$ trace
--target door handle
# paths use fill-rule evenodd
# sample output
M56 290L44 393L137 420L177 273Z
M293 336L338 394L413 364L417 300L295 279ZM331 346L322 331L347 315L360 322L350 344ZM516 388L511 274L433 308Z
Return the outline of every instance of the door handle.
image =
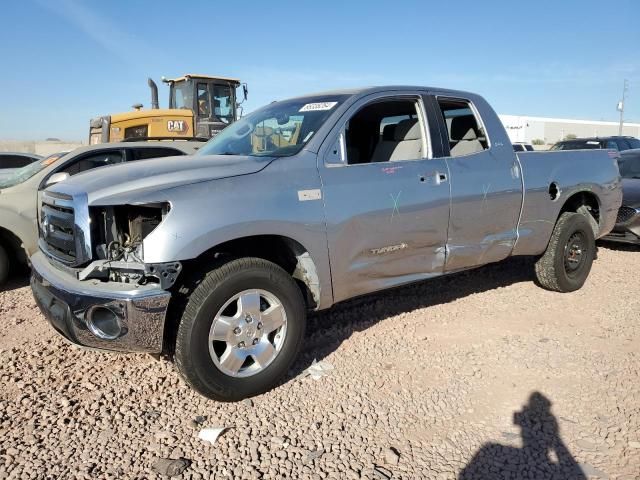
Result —
M426 174L420 176L420 182L438 185L447 181L447 174L436 171L434 172L430 172Z

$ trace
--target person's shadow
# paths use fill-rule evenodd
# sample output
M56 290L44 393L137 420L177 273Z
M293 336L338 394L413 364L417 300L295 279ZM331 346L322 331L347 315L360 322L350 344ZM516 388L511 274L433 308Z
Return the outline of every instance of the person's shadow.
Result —
M542 393L535 392L530 396L528 404L523 407L522 411L514 413L514 423L521 428L522 448L507 446L495 443L489 443L482 446L469 463L460 473L459 480L508 479L521 479L586 480L586 477L560 437L558 422L550 411L551 403Z

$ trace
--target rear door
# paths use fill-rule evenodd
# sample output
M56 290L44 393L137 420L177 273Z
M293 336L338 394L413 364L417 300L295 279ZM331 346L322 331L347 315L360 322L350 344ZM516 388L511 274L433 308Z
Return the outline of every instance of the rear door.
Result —
M325 206L329 252L335 301L404 283L441 274L444 267L444 251L449 213L449 191L447 166L444 159L433 158L422 101L419 95L390 96L377 94L358 101L343 118L327 141L331 146L318 162L323 187L322 196Z
M447 242L447 255L445 271L453 271L500 260L510 255L517 238L517 227L522 201L522 182L519 164L506 134L493 138L486 133L502 129L496 116L485 102L481 103L489 118L481 118L477 107L470 99L436 95L429 97L437 117L431 120L439 123L441 128L444 154L450 175L451 208Z

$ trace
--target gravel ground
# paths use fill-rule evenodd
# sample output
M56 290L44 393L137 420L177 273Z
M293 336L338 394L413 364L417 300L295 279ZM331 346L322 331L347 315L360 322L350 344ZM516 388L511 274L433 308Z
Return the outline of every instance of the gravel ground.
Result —
M264 395L231 405L205 400L184 385L170 362L143 355L119 355L86 351L67 345L51 330L35 306L25 279L0 294L0 479L57 478L248 478L340 479L435 478L640 478L640 365L639 361L640 249L603 245L586 286L574 294L549 293L533 285L530 260L520 259L355 300L311 318L305 350L284 384ZM198 438L198 432L205 427L228 427L213 445ZM317 358L322 375L315 379L304 372Z

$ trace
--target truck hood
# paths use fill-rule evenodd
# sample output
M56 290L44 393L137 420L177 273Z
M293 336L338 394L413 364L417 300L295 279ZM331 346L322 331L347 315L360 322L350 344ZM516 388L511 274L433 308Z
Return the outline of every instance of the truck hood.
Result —
M623 192L623 200L622 205L628 206L636 208L640 207L640 179L623 178L622 182Z
M268 157L209 155L195 155L157 158L98 168L72 177L58 184L49 187L46 191L73 195L86 194L89 205L96 204L115 204L132 203L143 197L153 196L157 193L176 187L230 177L255 173L265 168L274 158Z

